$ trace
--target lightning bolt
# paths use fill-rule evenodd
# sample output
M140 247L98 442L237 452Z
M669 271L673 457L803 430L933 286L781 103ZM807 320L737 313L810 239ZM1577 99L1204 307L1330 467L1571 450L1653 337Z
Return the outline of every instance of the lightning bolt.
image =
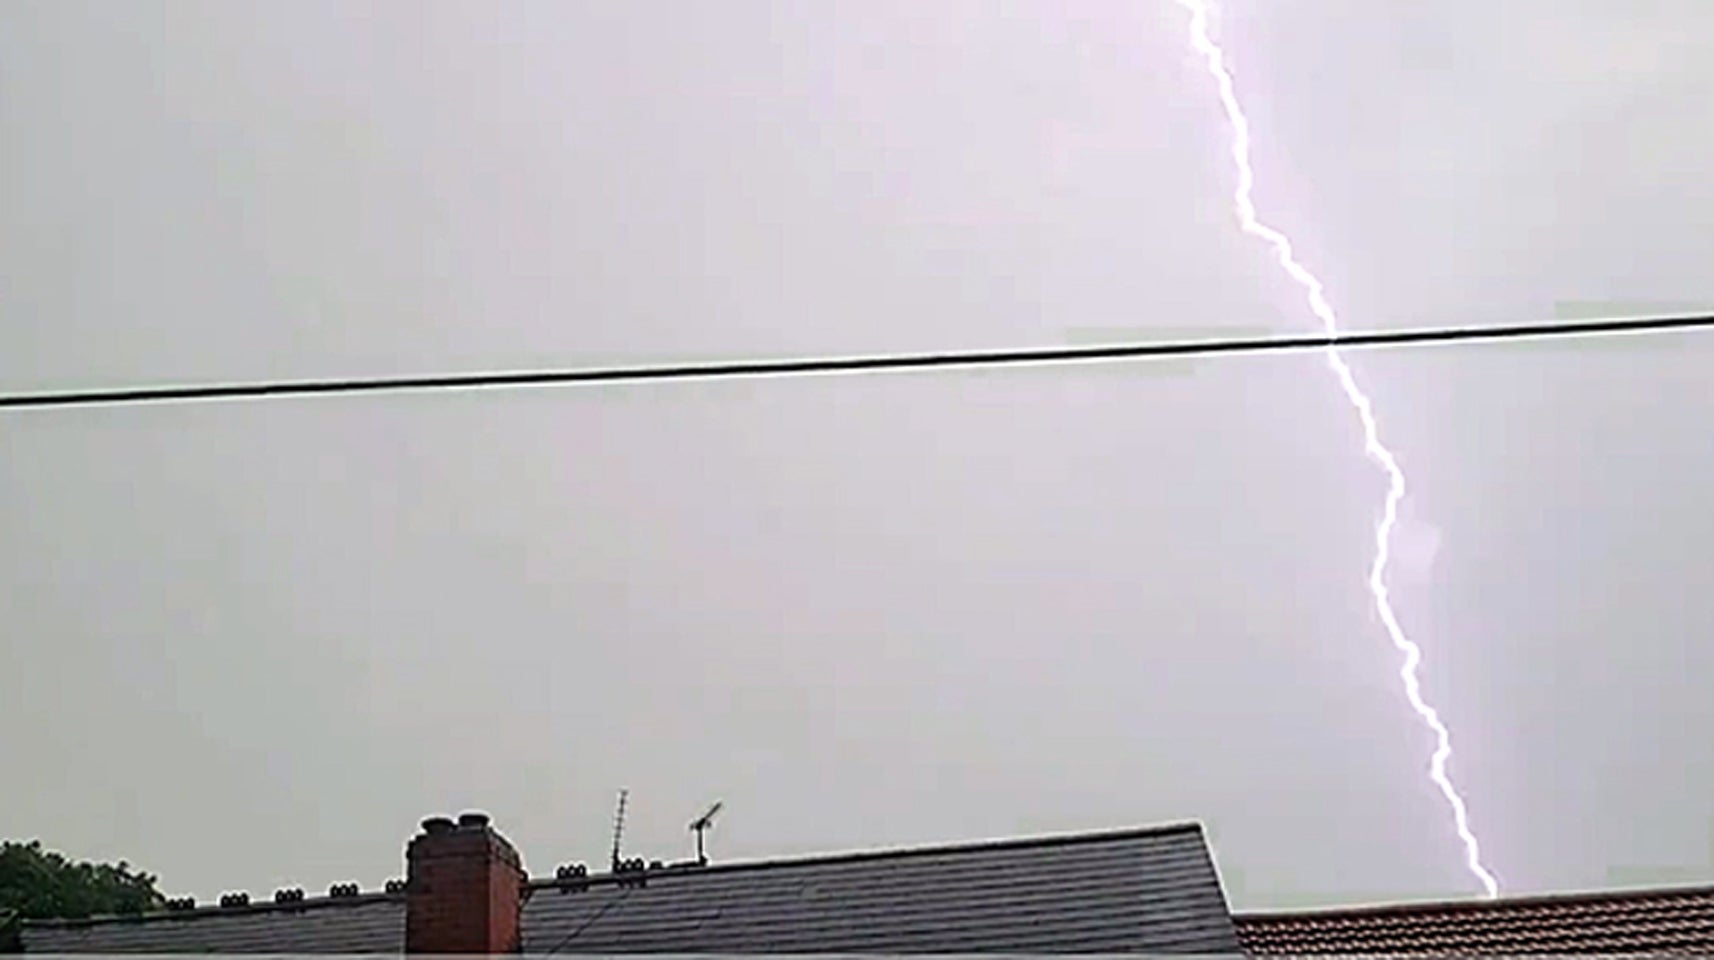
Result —
M1372 405L1337 347L1328 349L1327 359L1344 393L1360 419L1366 454L1382 468L1390 481L1383 512L1375 533L1375 553L1367 581L1376 609L1390 639L1404 657L1399 674L1411 706L1438 740L1430 765L1430 776L1450 807L1469 871L1479 880L1488 898L1498 895L1498 880L1483 866L1478 840L1469 827L1466 804L1446 772L1452 751L1450 733L1438 714L1423 698L1417 673L1422 657L1422 649L1405 634L1392 607L1385 576L1389 561L1391 537L1406 488L1406 478L1392 451L1382 443ZM1234 79L1226 64L1224 54L1208 33L1210 16L1207 0L1176 0L1190 15L1189 35L1192 47L1206 62L1233 132L1231 152L1238 176L1233 202L1242 230L1270 245L1280 266L1306 293L1308 304L1330 338L1340 335L1338 318L1326 298L1322 282L1296 259L1289 237L1259 220L1253 197L1254 175L1250 155L1251 138L1248 122L1235 93Z

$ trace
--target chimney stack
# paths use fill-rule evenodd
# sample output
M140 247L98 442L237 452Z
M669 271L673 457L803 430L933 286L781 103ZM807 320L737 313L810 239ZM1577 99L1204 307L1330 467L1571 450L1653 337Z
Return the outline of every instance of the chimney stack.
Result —
M489 825L489 816L479 813L463 813L456 822L440 815L422 821L422 831L407 845L407 910L405 948L407 954L508 954L521 952L521 911L527 878L515 847Z

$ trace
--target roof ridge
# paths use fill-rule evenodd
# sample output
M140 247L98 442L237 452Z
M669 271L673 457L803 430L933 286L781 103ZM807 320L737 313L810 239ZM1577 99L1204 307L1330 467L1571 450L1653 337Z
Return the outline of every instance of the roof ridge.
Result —
M1206 834L1201 820L1182 820L1147 826L1074 832L1051 833L1019 838L996 838L924 845L885 847L863 850L727 862L700 866L694 864L668 863L658 872L662 874L693 875L901 859L914 857L1080 845L1183 833ZM577 878L578 882L612 882L625 875L603 872ZM552 877L529 880L532 887L554 887L566 882Z
M1512 907L1586 904L1657 899L1693 895L1714 896L1714 882L1691 885L1562 891L1491 899L1443 899L1299 908L1265 911L1233 911L1232 916L1236 923L1304 920L1339 917L1371 917L1442 912L1485 913L1500 912Z
M131 914L102 914L79 918L24 919L21 924L27 929L74 929L102 924L125 923L145 923L215 916L234 916L270 912L287 912L334 906L344 907L370 904L381 901L404 900L404 894L379 891L369 891L343 897L323 895L283 903L270 900L260 900L241 905L225 906L212 902L181 910L161 909Z

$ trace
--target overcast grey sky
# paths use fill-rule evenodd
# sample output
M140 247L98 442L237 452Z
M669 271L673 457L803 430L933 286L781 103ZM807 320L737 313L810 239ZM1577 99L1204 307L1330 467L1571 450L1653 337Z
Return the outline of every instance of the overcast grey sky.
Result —
M716 858L749 857L1202 819L1238 908L1469 894L1476 889L1424 767L1433 742L1408 709L1362 582L1384 484L1321 357L1304 357L8 413L0 419L0 833L155 870L173 894L381 880L401 873L401 846L422 814L486 808L539 874L566 860L604 861L615 789L632 788L631 848L651 858L689 854L684 824L715 796L729 804L711 844ZM892 350L1050 345L1100 334L1150 337L1314 329L1298 292L1231 220L1227 128L1174 2L1124 2L126 3L13 0L0 7L0 390ZM1506 892L1714 879L1714 518L1714 338L1677 334L1642 340L1364 352L1353 360L1412 483L1393 589L1457 749L1452 770ZM1292 234L1350 328L1544 320L1581 301L1679 305L1714 302L1713 5L1678 2L1230 0L1217 22L1254 125L1262 213Z

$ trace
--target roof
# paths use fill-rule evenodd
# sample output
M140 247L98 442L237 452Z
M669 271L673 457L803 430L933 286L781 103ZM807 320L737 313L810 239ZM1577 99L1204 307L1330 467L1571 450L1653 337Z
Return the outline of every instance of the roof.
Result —
M348 897L321 897L283 904L268 902L232 907L211 906L182 911L155 912L133 917L103 917L84 920L26 921L22 929L22 943L26 953L67 954L102 953L403 953L406 902L403 894L374 893Z
M524 912L524 952L938 953L1033 952L1236 953L1239 945L1201 826L1186 824L1150 829L727 866L663 874L643 886L542 884L533 892Z
M1714 953L1714 886L1567 894L1472 901L1423 903L1300 912L1240 914L1234 917L1244 950L1259 957L1366 953L1382 955L1608 953Z
M576 880L532 880L522 915L525 954L661 952L829 953L1070 952L1237 953L1238 939L1202 829L1195 823L1152 828L785 860L649 870L638 884L634 875L598 875ZM39 953L402 953L406 903L404 893L374 894L195 909L124 918L25 923L21 934L26 951Z

